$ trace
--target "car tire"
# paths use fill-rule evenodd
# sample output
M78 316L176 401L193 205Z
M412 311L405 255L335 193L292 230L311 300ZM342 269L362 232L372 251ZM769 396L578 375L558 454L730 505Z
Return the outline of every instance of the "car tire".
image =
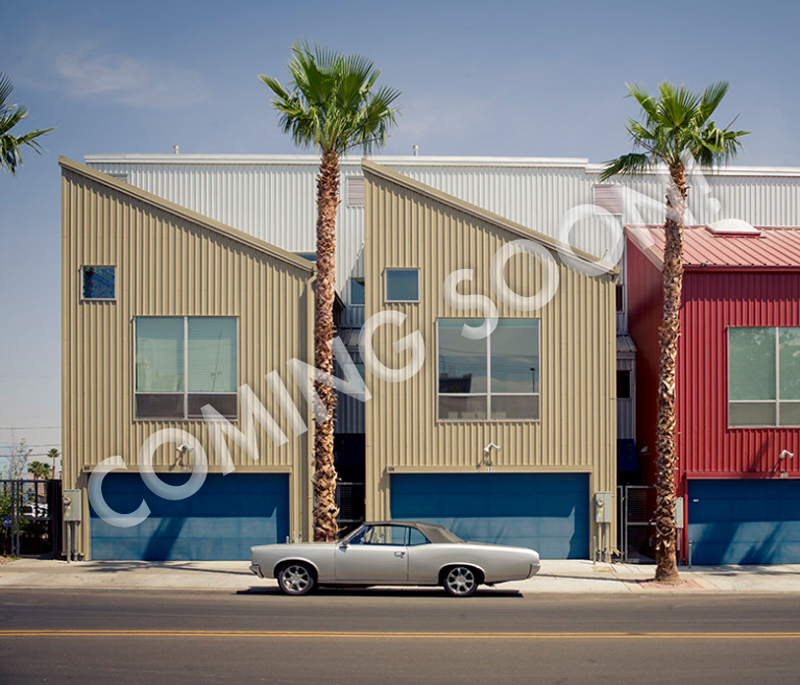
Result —
M480 582L480 576L476 570L467 566L456 566L447 570L443 578L442 584L446 592L450 595L456 597L469 597L475 593Z
M316 576L314 571L310 565L302 562L293 562L283 566L278 573L277 578L279 587L284 594L295 596L304 595L310 593L316 586Z

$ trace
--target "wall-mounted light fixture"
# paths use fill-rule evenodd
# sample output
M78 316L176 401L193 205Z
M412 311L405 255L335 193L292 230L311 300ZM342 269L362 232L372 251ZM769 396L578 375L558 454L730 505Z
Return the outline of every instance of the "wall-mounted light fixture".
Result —
M792 459L795 455L787 449L783 449L778 456L779 460L783 462L785 460ZM780 466L782 467L779 476L781 478L788 478L788 472L784 470L783 464Z
M482 464L488 468L492 466L491 454L491 450L495 448L498 452L502 447L491 442L483 449L484 455L483 459L480 465Z
M176 447L176 451L179 453L179 457L176 459L175 466L179 466L183 471L192 471L192 465L187 466L184 461L185 457L193 452L193 448L187 444L183 443Z

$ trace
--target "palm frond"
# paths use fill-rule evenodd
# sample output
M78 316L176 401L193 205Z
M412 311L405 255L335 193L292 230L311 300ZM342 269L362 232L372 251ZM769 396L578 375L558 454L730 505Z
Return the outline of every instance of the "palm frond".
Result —
M729 89L729 83L726 81L718 81L707 86L702 95L700 106L700 116L698 122L701 125L705 124L717 108Z
M679 89L672 84L667 82L662 82L659 86L660 96L660 105L670 125L676 128L678 128L690 121L695 114L699 101L699 96L689 91L682 84Z
M636 120L629 119L627 128L635 147L638 147L650 151L654 148L654 144L658 139L658 129L651 130Z
M282 85L275 79L269 76L265 75L260 75L259 78L264 83L274 92L276 96L282 99L288 99L288 93Z
M600 181L605 181L617 175L628 175L641 173L652 165L648 155L641 153L628 153L605 163L605 167L600 176Z
M628 97L634 97L650 119L655 119L658 115L658 113L655 100L651 97L643 87L636 84L626 84L626 85L630 92Z
M0 110L5 109L8 105L13 89L13 85L10 79L7 75L0 73Z
M20 136L14 136L11 132L28 114L27 108L23 105L13 105L10 101L14 86L6 74L0 73L0 169L5 169L15 176L17 168L23 164L21 149L25 145L40 154L44 149L38 138L55 129L54 128L38 129L26 133Z

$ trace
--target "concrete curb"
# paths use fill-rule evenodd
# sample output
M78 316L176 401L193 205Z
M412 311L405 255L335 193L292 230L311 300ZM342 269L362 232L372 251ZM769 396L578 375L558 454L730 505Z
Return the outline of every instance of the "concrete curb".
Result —
M504 583L496 586L499 591L517 591L525 595L548 593L587 593L592 594L635 593L639 594L717 592L740 593L800 593L800 565L695 567L691 569L681 568L682 583L677 586L665 586L652 582L654 567L630 564L595 564L587 560L545 560L539 574L528 580ZM21 559L0 564L0 587L42 589L133 589L245 591L276 588L276 581L258 579L248 571L248 561L124 562L72 562L32 559Z

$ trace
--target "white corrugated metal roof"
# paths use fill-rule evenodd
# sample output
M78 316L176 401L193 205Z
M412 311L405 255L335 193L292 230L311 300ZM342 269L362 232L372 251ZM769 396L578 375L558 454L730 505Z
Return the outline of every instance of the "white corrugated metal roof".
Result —
M282 155L260 154L92 154L84 156L87 164L119 163L162 164L251 164L255 165L274 164L280 165L291 164L319 166L320 156L313 154L286 154ZM585 168L590 162L585 158L514 157L447 156L385 155L368 155L367 159L384 165L399 164L411 166L484 167L534 167ZM360 165L362 156L348 156L341 159L341 165Z
M456 168L471 167L502 168L579 168L590 174L600 174L605 168L605 163L594 163L585 158L474 156L370 155L366 158L386 166L398 164L412 167L443 166ZM319 166L319 155L313 154L205 154L201 153L159 154L89 154L84 156L87 165L115 163L162 164L198 164L307 165ZM716 167L703 171L710 176L800 177L800 167L731 165L724 167ZM341 165L360 165L361 156L342 157ZM664 170L654 169L639 174L644 176L664 174Z

